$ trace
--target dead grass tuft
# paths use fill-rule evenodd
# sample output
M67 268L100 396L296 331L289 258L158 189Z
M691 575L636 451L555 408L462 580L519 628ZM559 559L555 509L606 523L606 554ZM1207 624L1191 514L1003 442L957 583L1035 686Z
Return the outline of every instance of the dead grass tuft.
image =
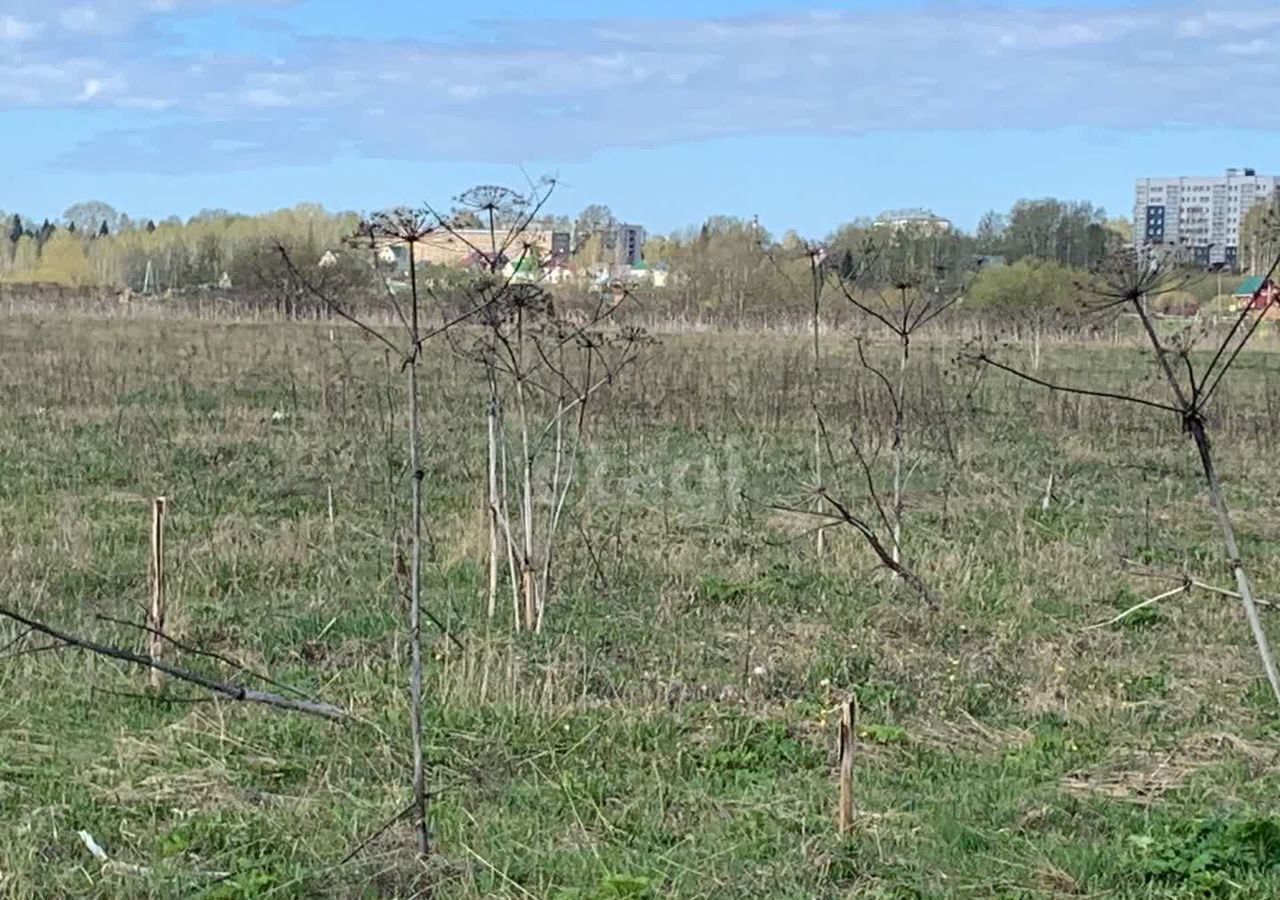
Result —
M1202 770L1228 762L1244 762L1257 769L1258 775L1280 771L1275 764L1280 752L1230 733L1219 732L1189 736L1171 750L1131 752L1111 758L1088 771L1068 774L1061 781L1061 788L1069 793L1098 796L1144 805L1155 803L1166 793L1180 787Z

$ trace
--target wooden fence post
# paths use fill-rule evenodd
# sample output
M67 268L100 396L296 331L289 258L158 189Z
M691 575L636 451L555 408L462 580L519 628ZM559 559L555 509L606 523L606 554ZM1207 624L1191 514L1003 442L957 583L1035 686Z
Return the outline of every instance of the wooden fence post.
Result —
M155 498L152 503L150 572L151 594L148 616L148 633L149 655L152 659L161 660L163 653L163 639L161 635L164 631L166 616L165 572L164 559L164 534L167 499L161 496ZM162 673L153 667L150 671L152 689L160 690L162 683Z
M839 830L842 835L847 834L852 830L854 814L853 783L853 757L856 734L857 707L856 698L851 696L842 706L842 713L839 734L839 799L838 820Z

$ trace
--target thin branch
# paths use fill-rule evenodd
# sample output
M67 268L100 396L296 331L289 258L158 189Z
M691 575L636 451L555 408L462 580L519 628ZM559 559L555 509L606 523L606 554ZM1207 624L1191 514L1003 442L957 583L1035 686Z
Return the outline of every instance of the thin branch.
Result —
M1208 388L1201 391L1201 399L1198 409L1202 409L1216 390L1223 378L1233 365L1240 352L1244 349L1261 323L1265 320L1267 312L1276 306L1277 295L1273 287L1273 292L1265 307L1259 311L1258 315L1216 375L1212 384ZM1277 263L1280 263L1280 257L1277 257Z
M580 519L575 519L575 524L583 542L583 545L586 549L597 579L597 588L603 591L607 589L607 578L603 570L599 559L582 524Z
M1239 593L1209 584L1193 576L1159 570L1136 562L1127 558L1122 558L1121 563L1126 566L1129 574L1144 578L1188 583L1194 587L1216 595L1238 600L1242 598ZM1255 598L1255 603L1260 606L1274 609L1279 608L1278 604L1264 599Z
M763 545L775 548L784 548L805 540L809 537L828 528L842 524L842 520L836 517L829 517L824 521L799 533L780 540L770 539L763 540ZM799 510L782 507L771 507L775 509L796 512L801 512Z
M813 409L819 429L819 431L828 460L830 463L833 471L838 477L840 474L840 466L834 454L829 434L826 428L824 419L815 403Z
M65 644L111 658L158 670L178 680L185 681L238 701L257 703L282 709L316 716L340 722L350 717L346 711L330 704L290 698L250 689L242 685L220 681L152 658L95 642L57 629L33 619L5 606L0 606L0 615Z
M977 361L981 362L1037 385L1056 391L1128 402L1181 415L1183 411L1174 406L1127 395L1062 385L1054 384L1014 368L1005 365L983 353L976 356Z
M1181 357L1187 372L1191 393L1190 400L1190 405L1192 409L1197 408L1200 388L1197 384L1194 369L1191 361L1189 352L1185 350L1181 353Z
M213 651L203 650L180 641L161 631L144 624L140 624L97 612L94 618L139 630L159 637L180 650L213 659L229 666L233 669L279 689L292 693L303 699L315 700L298 689L274 680L264 674L257 672L226 656Z
M1081 631L1090 631L1100 629L1120 622L1135 613L1160 601L1189 591L1192 584L1188 581L1175 588L1145 600L1128 608L1109 620L1081 628Z
M428 203L424 203L424 208L437 220L438 224L452 236L470 248L478 257L488 260L491 253L483 250L473 243L457 228L437 211Z
M446 321L439 327L423 332L419 339L419 344L435 336L448 331L491 306L495 301L491 299L475 306L452 319Z
M888 568L900 577L919 594L922 599L932 608L938 608L938 601L929 588L917 574L893 558L872 530L826 491L822 490L819 494L835 507L843 520L861 532L883 565Z
M871 467L854 435L850 435L850 444L854 451L857 460L862 470L869 495L884 526L891 531L892 523L880 499L874 483L874 479Z
M1192 586L1217 595L1238 600L1242 599L1241 593L1217 587L1206 583L1192 577L1191 582ZM1277 608L1277 604L1273 602L1257 598L1254 598L1254 603L1260 606L1273 609Z
M1249 316L1254 304L1280 267L1280 255L1277 255L1258 287L1248 301L1243 307L1206 368L1200 386L1203 399L1202 403L1207 401L1223 375L1230 367L1236 355L1248 340L1257 324L1255 322L1238 346L1231 358L1217 375L1212 386L1207 391L1203 389L1209 378L1214 375L1216 367L1226 349L1232 342L1239 328ZM1268 304L1268 308L1275 303L1275 292L1273 287L1272 297ZM1262 321L1266 308L1259 314L1258 322Z
M32 647L26 647L9 653L0 657L0 659L13 659L23 656L64 649L66 644L56 643L39 645Z
M858 309L876 319L891 331L900 336L902 335L901 326L862 301L856 298L842 279L838 281L842 292L849 301Z
M611 384L627 363L633 362L638 358L633 355L622 359L617 366L594 383L582 388L580 393L575 390L575 396L573 400L561 406L557 412L550 419L539 436L539 447L558 423L569 413L584 405L589 398L603 388ZM571 384L571 388L578 388Z
M367 334L386 346L398 356L404 356L404 351L380 332L349 313L338 303L314 286L296 266L282 244L277 244L277 250L286 266L294 277L298 279L305 289L322 303L330 310L345 320L358 327Z
M894 408L895 413L899 411L896 390L889 379L883 371L871 365L865 355L863 348L863 341L861 337L855 337L855 343L860 363L864 368L873 373L886 389L887 393Z
M4 654L12 647L24 640L31 632L31 628L27 628L19 632L17 636L2 646L0 646L0 658L3 658Z
M882 565L902 578L932 608L937 609L938 603L932 592L918 575L899 562L893 560L891 553L886 549L872 528L864 521L851 513L849 509L830 495L825 489L820 489L815 493L834 507L838 514L834 515L824 512L776 504L761 504L746 495L742 495L745 500L777 511L797 514L824 520L823 528L843 524L851 526L862 535Z
M428 618L441 632L448 639L460 650L465 650L464 646L460 640L437 616L423 605L419 611ZM403 599L407 602L411 602L411 594L406 588L401 587L400 592Z
M174 696L112 690L91 685L90 689L91 693L123 698L141 700L154 703L174 705L181 704L199 704L216 702L216 698L206 697Z
M908 330L910 334L923 327L949 309L961 299L963 295L958 292L938 305L925 304L919 314L911 324Z
M499 252L505 254L506 250L521 237L549 201L556 188L557 181L553 178L546 181L547 188L539 198L535 190L532 195L537 199L532 208L527 209L523 219L518 215L508 232L508 237Z
M415 805L411 803L386 821L386 822L360 842L337 863L336 867L341 867L357 857L363 850L397 823L409 815L414 811Z

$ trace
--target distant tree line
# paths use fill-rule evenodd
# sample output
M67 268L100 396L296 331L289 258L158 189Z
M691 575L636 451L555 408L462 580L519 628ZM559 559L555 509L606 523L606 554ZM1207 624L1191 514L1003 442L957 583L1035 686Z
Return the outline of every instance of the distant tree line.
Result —
M1128 221L1107 219L1103 210L1089 203L1045 199L1019 201L1006 213L988 212L972 235L956 228L945 230L929 224L894 227L863 218L841 226L819 244L810 243L791 230L777 239L756 221L722 216L709 217L701 226L650 239L644 248L647 262L666 264L674 273L664 294L667 304L687 314L705 310L743 314L794 305L799 312L809 301L795 288L808 280L809 254L818 247L831 274L849 276L860 264L860 257L871 251L877 255L880 286L893 280L893 272L930 271L945 279L970 281L974 302L1072 306L1079 292L1075 285L1084 271L1130 241Z
M1078 304L1080 275L1130 240L1130 225L1090 203L1047 198L1017 201L1008 211L985 213L973 233L924 225L896 227L862 218L841 226L817 243L788 230L779 238L755 220L713 215L700 225L648 239L643 252L648 265L665 267L670 273L655 305L686 314L711 311L723 317L757 315L809 303L797 286L807 281L810 253L821 252L823 266L833 275L852 272L869 246L875 246L886 280L894 268L935 271L970 281L965 305L1043 306L1068 310ZM331 212L311 203L252 217L212 208L187 219L135 220L99 200L75 204L54 220L0 214L7 226L0 241L0 281L106 286L146 293L214 286L270 293L283 309L305 306L305 292L279 269L277 247L282 246L303 266L317 266L328 250L338 250L342 264L325 271L323 278L360 281L360 270L347 264L353 251L340 251L358 223L356 213ZM547 216L543 226L574 233L573 258L584 267L610 258L608 243L618 220L607 206L592 203L575 217ZM1241 257L1264 256L1280 243L1280 217L1259 207L1247 219ZM485 216L462 205L446 214L454 227L487 227ZM1192 302L1182 295L1173 304Z
M151 220L136 222L102 202L74 204L56 221L44 220L39 223L16 214L6 215L8 240L0 243L0 280L14 282L43 282L75 286L95 285L155 292L221 285L255 286L272 266L271 257L278 243L287 247L297 258L316 263L329 248L337 247L354 229L358 217L353 213L332 213L310 203L260 216L237 215L223 210L205 210L184 222L174 216L157 223Z

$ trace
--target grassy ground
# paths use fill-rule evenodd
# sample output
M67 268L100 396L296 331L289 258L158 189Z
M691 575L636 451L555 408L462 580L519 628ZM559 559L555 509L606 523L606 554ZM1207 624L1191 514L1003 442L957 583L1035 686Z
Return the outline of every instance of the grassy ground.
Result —
M1280 895L1279 721L1236 604L1203 592L1157 604L1113 627L1081 630L1171 585L1122 573L1121 556L1225 585L1228 579L1191 448L1159 414L1046 391L952 366L956 346L920 347L911 398L917 466L910 493L906 551L943 600L936 613L878 573L855 534L835 533L822 560L800 522L767 509L766 502L802 503L812 444L803 339L775 337L669 337L601 403L567 526L557 594L544 635L511 635L508 610L491 622L484 613L483 388L440 344L428 363L429 605L464 637L461 652L433 632L427 680L434 860L417 864L408 826L396 823L346 863L346 854L404 807L408 798L404 646L390 550L403 492L399 375L356 331L316 326L9 318L0 323L0 599L61 626L140 650L140 633L99 617L143 618L150 496L170 497L171 632L357 712L361 723L342 726L209 698L171 683L165 704L144 698L145 673L0 629L0 892L5 897L412 897L661 898L824 897L1270 897ZM1272 449L1280 426L1280 355L1246 356L1213 421L1220 464L1262 596L1280 597ZM848 345L833 338L824 407L837 446L849 432L883 435L887 413ZM1046 348L1041 377L1158 392L1141 351L1104 346ZM834 833L834 706L851 691L861 706L856 829L847 839ZM830 479L858 508L861 479L849 468ZM113 860L104 869L75 836L88 830ZM184 653L183 664L228 675L217 663ZM1041 509L1050 472L1056 498Z

